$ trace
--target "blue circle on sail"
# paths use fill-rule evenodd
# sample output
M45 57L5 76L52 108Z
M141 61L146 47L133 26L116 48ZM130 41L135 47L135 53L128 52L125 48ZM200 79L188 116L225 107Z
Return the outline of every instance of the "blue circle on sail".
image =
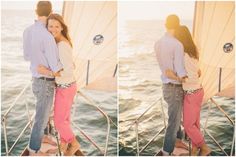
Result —
M224 52L226 53L230 53L233 49L233 44L231 43L226 43L223 47Z
M100 34L96 35L93 39L93 43L96 45L100 45L104 40L104 37Z

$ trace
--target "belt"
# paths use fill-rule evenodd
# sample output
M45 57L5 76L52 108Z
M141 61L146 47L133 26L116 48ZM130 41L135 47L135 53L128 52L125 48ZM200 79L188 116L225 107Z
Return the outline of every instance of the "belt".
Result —
M170 83L165 83L167 84L163 84L167 86L178 87L182 87L182 84L178 84Z
M55 78L50 78L42 77L37 78L39 79L49 81L55 81Z
M73 83L63 84L56 84L56 87L63 88L68 88L76 82L71 82Z
M192 90L184 90L184 94L186 95L193 94L197 92L203 88L198 88L200 89Z

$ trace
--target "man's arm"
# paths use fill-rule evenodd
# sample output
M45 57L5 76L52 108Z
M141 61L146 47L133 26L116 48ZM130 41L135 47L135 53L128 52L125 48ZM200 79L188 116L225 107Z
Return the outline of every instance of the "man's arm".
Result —
M38 73L44 75L54 77L60 77L61 75L60 74L61 70L56 72L51 71L51 70L43 65L38 65L37 70Z
M201 77L201 71L202 70L198 69L198 77Z
M63 67L60 61L59 56L58 50L55 40L52 36L48 36L44 41L44 46L45 56L47 59L47 61L51 70L56 73L57 72L62 70L63 68Z
M28 52L30 51L27 45L28 43L29 45L28 40L29 36L28 33L29 33L26 29L23 33L23 51L24 59L28 61L29 61L29 56Z
M184 65L184 49L182 44L177 44L175 48L174 55L174 69L179 77L185 77L187 76L186 71Z
M158 45L159 45L157 41L154 45L154 52L156 56L157 62L158 60Z
M170 79L178 81L183 83L184 81L185 83L185 79L188 77L179 77L175 74L177 73L173 73L175 72L169 69L168 68L165 72L165 75Z

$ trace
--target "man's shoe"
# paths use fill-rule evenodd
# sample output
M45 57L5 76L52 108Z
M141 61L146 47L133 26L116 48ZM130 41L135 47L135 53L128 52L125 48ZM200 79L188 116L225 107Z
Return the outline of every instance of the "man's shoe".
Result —
M161 149L156 155L157 156L163 156L163 153Z

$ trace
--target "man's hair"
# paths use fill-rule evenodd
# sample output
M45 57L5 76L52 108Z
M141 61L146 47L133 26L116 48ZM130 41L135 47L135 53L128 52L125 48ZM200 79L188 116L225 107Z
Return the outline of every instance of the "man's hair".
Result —
M173 15L169 15L166 19L166 21L165 25L167 29L175 29L179 27L180 25L179 17L177 15L171 14Z
M50 1L40 1L37 3L37 7L36 12L38 16L44 16L48 17L52 11L52 5Z

